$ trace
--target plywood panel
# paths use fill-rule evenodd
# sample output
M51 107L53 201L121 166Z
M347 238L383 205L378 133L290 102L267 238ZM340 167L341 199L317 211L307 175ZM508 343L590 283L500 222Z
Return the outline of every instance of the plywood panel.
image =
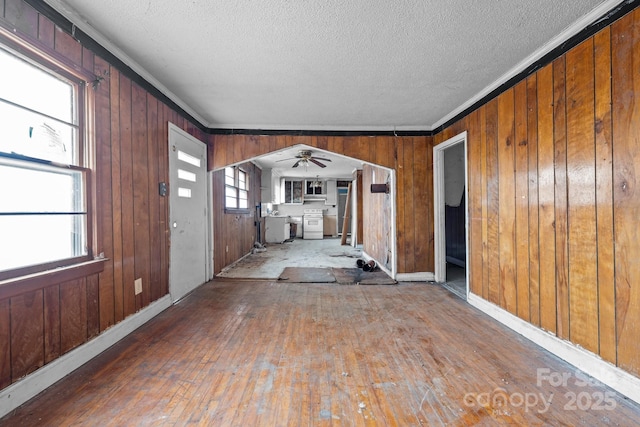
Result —
M65 32L59 27L56 26L55 33L55 50L66 58L78 66L82 66L82 45L70 35Z
M10 310L9 299L0 300L0 388L4 388L11 384L11 347Z
M469 254L476 254L476 256L470 255L467 264L469 271L469 282L470 291L477 295L482 295L482 280L483 276L482 251L483 246L482 237L482 199L481 152L481 127L480 122L481 118L480 111L476 110L468 116L469 130L467 137L468 166L467 175L469 187L467 188L469 203L468 209L469 221L469 225L468 236L469 234L468 251Z
M555 179L555 223L556 267L556 294L557 334L560 338L569 339L569 314L568 239L567 184L567 147L565 75L565 57L561 57L553 61L554 110L554 121Z
M38 15L35 9L26 3L20 0L5 0L4 16L6 20L10 22L20 31L33 38L37 38L38 26Z
M150 303L150 253L151 249L150 242L150 213L149 171L148 142L147 106L146 94L136 83L132 87L132 153L133 199L133 238L135 263L134 264L134 280L142 279L143 293L134 296L135 309L136 311ZM129 285L125 281L125 286L134 287Z
M96 57L94 63L94 74L105 77L96 88L94 95L95 101L96 157L97 201L101 214L101 224L98 224L98 231L101 245L100 252L104 253L107 260L99 277L100 330L104 330L115 323L114 314L114 284L113 267L114 247L113 228L114 220L113 215L112 172L111 110L110 99L110 65L100 57Z
M86 288L86 279L82 279L64 283L60 285L60 294L61 306L60 310L61 340L61 352L65 353L86 341L87 333L87 308L86 303L87 299Z
M38 15L38 40L44 44L47 48L53 49L55 42L54 43L55 35L55 27L53 23L48 19L42 16L43 15Z
M100 322L99 315L100 317L99 304L99 281L97 275L93 275L86 278L86 294L87 298L86 302L87 318L87 333L86 338L90 339L100 334Z
M538 101L537 92L538 88L536 75L535 74L527 78L527 119L528 163L528 187L529 193L528 197L529 209L528 217L529 221L529 282L530 322L536 326L540 326L540 284L539 280L540 270L539 225L538 171Z
M615 295L613 213L613 174L611 112L611 30L607 28L594 36L595 88L595 152L597 236L598 275L599 351L601 357L612 363L616 363Z
M487 237L488 257L487 261L488 271L488 300L499 305L501 292L500 285L499 225L499 183L498 160L498 101L494 99L486 105L486 116L487 172Z
M133 191L134 187L133 162L133 149L134 145L132 127L132 83L130 79L120 76L120 102L119 106L120 122L120 127L119 131L121 152L120 175L122 222L122 250L123 314L125 318L136 311L134 291L135 270L134 207Z
M428 202L431 200L433 184L429 178L429 172L432 168L432 155L433 149L430 144L428 146L425 139L420 137L413 137L413 154L408 158L412 160L413 176L413 191L412 198L413 202L414 240L414 250L413 248L414 260L413 271L433 271L433 262L430 256L432 252L433 242L433 213L432 204Z
M490 267L489 260L489 240L488 213L489 209L488 202L489 198L488 191L488 181L487 160L488 154L486 105L479 108L480 114L480 165L481 187L482 191L481 194L482 214L481 218L482 228L482 264L483 268L482 275L482 293L480 294L485 300L489 300L489 271Z
M110 82L111 130L111 186L113 217L113 222L112 226L113 234L113 283L114 315L113 319L116 324L124 318L123 297L123 278L122 274L123 264L122 216L122 202L121 167L120 110L120 73L112 66L110 74Z
M514 87L514 110L515 130L514 141L515 161L514 165L515 175L515 192L514 199L515 221L514 225L515 237L515 270L517 305L517 316L529 322L530 316L529 253L529 191L528 180L529 176L528 169L529 164L528 155L527 87L527 83L524 79Z
M540 275L540 326L544 329L556 333L556 286L555 267L556 263L555 250L555 182L553 126L553 74L552 66L548 65L540 70L537 75L538 109L538 181L539 215Z
M11 359L12 381L15 381L44 365L44 342L43 291L39 290L11 298L10 303Z
M617 361L620 367L640 376L640 290L637 285L640 281L640 264L637 259L640 252L640 228L637 223L640 216L640 197L638 197L640 162L640 145L637 140L640 133L640 106L636 100L640 93L640 55L637 50L640 45L640 10L636 10L612 25L612 57L615 61L612 92L613 100L613 172L614 224L616 303Z
M147 136L148 168L149 216L150 234L149 238L150 250L150 270L149 277L150 283L142 285L149 294L150 301L154 301L162 296L162 286L161 273L163 262L162 263L161 251L163 227L160 221L161 199L159 195L159 183L164 182L164 177L159 177L159 168L158 161L160 150L159 146L164 144L164 140L160 132L161 127L158 122L158 101L152 96L147 93L147 114L148 132Z
M516 278L515 271L516 250L515 245L515 206L514 153L514 90L509 90L498 96L498 168L499 190L499 244L500 288L499 305L516 315L517 307Z
M61 335L60 312L60 286L56 285L44 289L44 305L43 309L44 317L44 358L46 364L54 360L62 354L61 347Z
M567 183L568 205L568 259L570 292L569 296L570 340L595 353L599 351L598 326L598 295L595 172L595 140L593 123L583 117L594 117L594 83L593 40L589 39L566 54L567 138Z

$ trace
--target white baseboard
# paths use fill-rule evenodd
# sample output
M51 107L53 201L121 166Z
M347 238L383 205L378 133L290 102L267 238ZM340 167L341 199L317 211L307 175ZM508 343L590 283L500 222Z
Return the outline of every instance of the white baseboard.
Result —
M597 355L575 345L537 327L523 320L503 309L475 295L470 293L467 300L470 304L531 341L557 356L623 395L640 404L640 379L608 362L602 359Z
M166 295L153 303L108 329L100 335L44 366L15 383L0 391L0 417L4 416L58 381L112 346L138 328L172 305L170 295Z
M395 279L399 282L409 282L430 281L434 281L435 277L434 273L430 272L418 272L414 273L398 273Z

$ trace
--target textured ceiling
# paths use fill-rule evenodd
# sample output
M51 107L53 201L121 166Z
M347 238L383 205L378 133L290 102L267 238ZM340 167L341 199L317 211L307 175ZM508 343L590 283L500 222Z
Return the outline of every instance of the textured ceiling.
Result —
M46 1L141 74L206 126L217 128L348 130L428 130L441 123L520 69L616 5L620 1L588 0L296 0L188 0L100 0L48 0Z

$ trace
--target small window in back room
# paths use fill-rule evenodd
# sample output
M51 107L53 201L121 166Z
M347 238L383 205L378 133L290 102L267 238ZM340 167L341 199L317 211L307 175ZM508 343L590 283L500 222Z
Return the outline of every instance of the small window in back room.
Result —
M248 210L249 189L248 174L238 167L225 167L225 208L233 210Z

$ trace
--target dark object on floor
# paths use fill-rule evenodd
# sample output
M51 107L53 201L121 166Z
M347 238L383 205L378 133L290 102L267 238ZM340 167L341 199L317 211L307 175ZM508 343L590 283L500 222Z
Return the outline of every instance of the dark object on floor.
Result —
M356 262L358 268L363 268L363 266L364 266L366 262L362 259L358 259Z
M279 280L295 283L328 283L344 285L394 285L398 283L389 277L385 272L379 270L374 272L365 272L361 269L357 268L319 268L297 267L286 267L278 279Z
M375 262L374 260L370 260L363 265L362 269L366 272L370 272L374 271L377 267Z

